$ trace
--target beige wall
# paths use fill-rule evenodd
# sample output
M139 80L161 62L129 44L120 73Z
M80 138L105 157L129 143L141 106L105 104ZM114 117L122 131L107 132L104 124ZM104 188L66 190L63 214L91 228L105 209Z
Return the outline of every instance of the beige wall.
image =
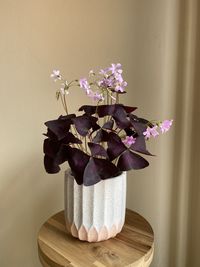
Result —
M89 0L83 1L79 0L37 0L33 1L27 0L12 1L8 0L0 0L0 115L1 126L0 137L1 142L0 173L0 212L1 216L0 231L0 267L35 267L40 266L37 257L36 237L41 224L51 215L63 208L63 172L52 176L46 174L43 167L42 145L43 139L42 134L45 130L43 122L61 114L62 110L55 99L55 91L56 85L48 78L53 68L59 68L68 80L86 75L88 70L97 66L103 67L113 62L121 62L124 69L124 74L129 86L128 93L124 98L125 103L139 107L139 114L155 119L175 118L175 96L176 54L178 1L151 0L147 1L143 0ZM170 242L171 202L173 169L172 169L174 132L174 128L169 134L150 144L151 151L159 156L149 160L151 164L149 168L141 171L129 172L127 206L139 212L150 221L155 231L156 243L155 258L152 267L178 267L169 264ZM82 92L77 90L69 95L70 112L76 110L83 103L88 101Z

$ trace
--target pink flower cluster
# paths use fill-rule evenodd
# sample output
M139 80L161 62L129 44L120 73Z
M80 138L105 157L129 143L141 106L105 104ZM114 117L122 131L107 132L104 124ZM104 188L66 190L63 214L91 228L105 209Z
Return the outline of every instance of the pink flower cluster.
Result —
M136 142L136 138L135 138L132 136L126 136L126 137L123 141L123 143L129 146L135 143Z
M144 134L142 135L144 135L146 139L149 139L152 135L154 138L157 137L159 134L158 129L160 129L162 133L164 133L168 131L172 125L173 120L165 120L158 125L160 126L155 125L154 127L147 127L146 131L142 133Z
M127 82L123 80L122 73L123 71L120 63L114 64L112 62L111 67L110 67L103 69L100 70L99 74L102 75L103 75L103 79L101 79L98 83L99 86L104 88L108 88L117 92L119 92L123 93L126 86L127 86Z
M89 83L87 79L85 78L80 79L79 82L80 87L85 90L86 94L94 100L101 101L105 100L104 99L103 93L93 92L91 88L91 84L96 85L98 85L99 88L102 92L105 88L119 93L123 93L126 86L127 86L127 82L123 80L122 73L122 67L120 63L114 64L112 63L110 67L103 69L101 69L99 73L101 77L94 83ZM94 76L96 75L94 71L92 70L89 72L89 76ZM111 95L109 96L115 100L115 98Z
M95 101L103 101L104 99L103 95L97 92L92 91L91 87L86 78L83 78L79 80L79 84L81 88L85 90L87 96L88 96L94 100Z

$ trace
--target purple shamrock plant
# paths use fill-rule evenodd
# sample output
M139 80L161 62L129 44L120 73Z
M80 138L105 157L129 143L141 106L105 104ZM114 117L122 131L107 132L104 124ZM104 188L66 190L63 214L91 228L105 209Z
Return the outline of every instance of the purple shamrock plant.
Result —
M163 122L146 120L135 115L134 112L137 108L123 105L119 103L119 99L120 95L124 94L127 83L123 78L121 64L113 64L109 67L101 70L96 74L92 69L89 73L89 78L83 78L69 82L62 77L59 70L54 70L51 76L54 80L60 82L60 88L56 93L57 100L60 99L66 114L65 116L61 115L58 119L45 122L47 129L46 137L43 148L44 152L44 164L45 168L48 173L56 173L60 171L60 165L65 162L68 162L76 182L88 186L95 184L102 180L118 176L123 171L127 171L133 169L141 169L147 167L150 163L141 155L153 155L146 149L146 141L153 137L157 137L159 132L164 133L168 131L172 124L173 120L164 120ZM87 96L96 101L96 105L85 105L78 108L82 115L68 114L67 101L67 96L71 88L77 86L84 90Z

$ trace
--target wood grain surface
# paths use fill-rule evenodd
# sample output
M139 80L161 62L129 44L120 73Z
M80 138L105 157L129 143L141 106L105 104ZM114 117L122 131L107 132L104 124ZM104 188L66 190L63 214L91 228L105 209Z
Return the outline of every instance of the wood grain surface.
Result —
M44 223L39 232L38 237L38 254L43 267L49 267L149 267L153 257L154 238L153 231L149 223L140 215L128 209L126 211L126 221L122 231L116 237L103 242L91 243L81 241L71 236L66 230L64 216L64 212L62 211L51 217L48 221Z

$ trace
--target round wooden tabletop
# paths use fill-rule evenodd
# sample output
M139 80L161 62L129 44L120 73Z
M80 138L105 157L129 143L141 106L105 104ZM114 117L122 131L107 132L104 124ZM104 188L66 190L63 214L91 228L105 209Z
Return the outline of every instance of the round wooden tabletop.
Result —
M71 234L67 232L65 225L64 212L62 211L53 216L44 223L39 232L38 237L38 251L40 260L43 267L112 267L110 266L119 267L149 267L153 258L154 236L153 231L149 223L140 215L128 209L126 211L126 221L122 231L116 237L103 242L91 243L81 241L71 236Z

